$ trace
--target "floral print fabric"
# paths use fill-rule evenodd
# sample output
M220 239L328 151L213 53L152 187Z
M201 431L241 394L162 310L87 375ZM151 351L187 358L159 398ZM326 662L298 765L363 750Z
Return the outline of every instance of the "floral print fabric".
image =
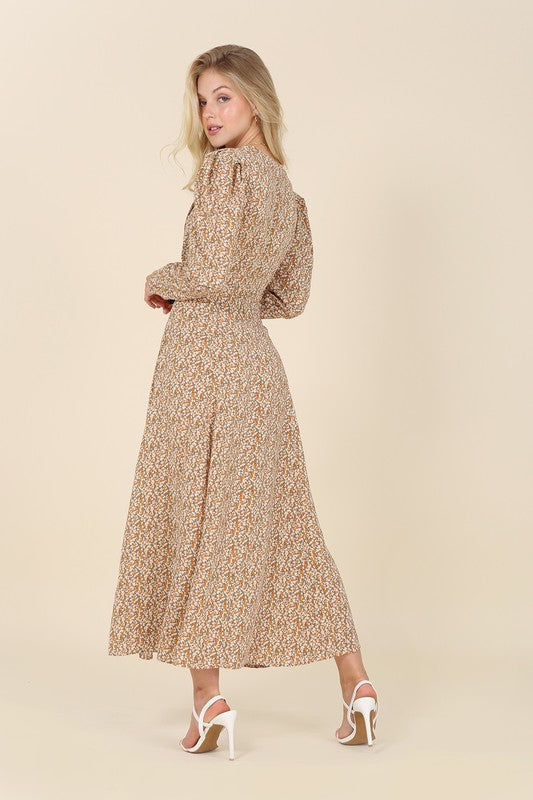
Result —
M294 191L283 167L253 146L215 150L206 154L195 183L194 201L186 218L181 259L152 272L147 281L152 292L174 301L165 326L154 373L129 505L111 619L108 650L110 655L135 654L190 668L292 666L360 649L342 578L325 543L312 499L299 428L283 364L262 319L301 315L309 298L313 258L312 238L306 204Z

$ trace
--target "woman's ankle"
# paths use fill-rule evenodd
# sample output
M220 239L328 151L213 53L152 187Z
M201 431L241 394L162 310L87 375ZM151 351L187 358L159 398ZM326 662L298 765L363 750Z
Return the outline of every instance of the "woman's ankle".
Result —
M339 678L340 684L342 689L353 688L359 681L363 680L368 680L368 675L365 670L340 676Z

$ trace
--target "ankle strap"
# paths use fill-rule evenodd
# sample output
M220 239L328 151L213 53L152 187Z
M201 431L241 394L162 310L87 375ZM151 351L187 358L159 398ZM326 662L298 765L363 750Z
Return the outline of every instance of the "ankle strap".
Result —
M366 679L363 679L356 684L352 693L350 704L346 704L344 700L343 701L344 706L348 709L347 718L355 731L355 728L351 720L350 714L352 710L353 703L355 702L355 696L360 686L364 684L369 684L375 691L375 688L371 681ZM375 704L374 719L376 719L378 715L379 709L379 705L376 699Z
M211 698L206 702L201 710L200 715L197 715L193 704L193 714L198 722L198 728L200 736L202 736L204 732L203 729L204 725L208 725L211 723L204 723L204 717L206 712L211 705L215 702L220 699L225 700L224 696L217 694Z
M356 684L353 691L351 697L349 705L343 699L343 703L345 707L349 710L354 702L356 694L358 690L361 685L368 684L374 689L375 688L369 679L363 679Z

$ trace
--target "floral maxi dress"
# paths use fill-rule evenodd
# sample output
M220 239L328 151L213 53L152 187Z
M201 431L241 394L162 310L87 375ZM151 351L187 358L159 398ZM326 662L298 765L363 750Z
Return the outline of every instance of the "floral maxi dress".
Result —
M293 190L283 165L251 145L210 151L205 156L195 182L194 199L185 223L181 263L169 263L148 277L152 292L174 301L166 323L155 368L127 518L112 612L108 650L110 655L135 654L190 668L294 666L360 649L343 582L323 537L312 499L298 424L283 364L261 319L301 315L309 296L314 250L305 200Z

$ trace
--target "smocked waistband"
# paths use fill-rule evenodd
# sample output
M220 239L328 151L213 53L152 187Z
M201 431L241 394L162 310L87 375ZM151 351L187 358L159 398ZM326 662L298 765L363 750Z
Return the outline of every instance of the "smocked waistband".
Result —
M249 296L234 296L230 297L204 298L197 298L185 300L176 300L173 304L173 313L205 317L211 316L224 319L247 320L259 322L261 321L259 300L255 297Z

